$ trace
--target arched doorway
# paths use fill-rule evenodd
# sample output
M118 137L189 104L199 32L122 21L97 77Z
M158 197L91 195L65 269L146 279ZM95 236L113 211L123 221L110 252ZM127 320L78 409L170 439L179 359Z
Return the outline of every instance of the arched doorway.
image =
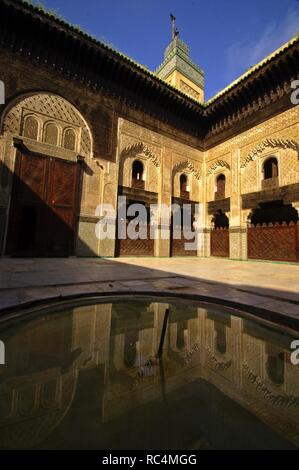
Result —
M118 220L117 235L115 253L116 257L131 256L155 256L155 234L153 229L154 225L155 213L153 207L158 204L159 174L160 161L144 143L140 142L127 148L123 148L120 157L118 196L123 198L122 208L118 207Z
M211 231L211 256L229 257L229 220L226 214L220 210L214 215L213 222L213 227Z
M92 141L91 134L87 125L80 113L66 100L56 95L43 93L26 96L8 109L3 121L3 131L5 136L10 135L16 149L11 191L11 200L7 232L6 253L15 256L68 256L74 253L77 235L77 226L78 222L82 175L80 162L85 158L90 158L92 150Z
M12 192L12 198L9 221L6 253L18 256L68 256L73 254L74 248L79 199L80 166L76 163L20 151L17 151L16 162Z
M286 204L281 200L276 200L260 203L253 211L250 218L251 223L247 231L248 259L260 259L295 262L299 260L298 242L299 240L298 211L290 204Z
M192 172L188 171L188 162L184 162L179 168L174 167L172 177L172 203L171 226L170 249L170 256L174 257L181 256L197 256L197 247L194 241L196 235L194 227L196 206L197 202L194 200L194 191L192 185ZM191 249L193 244L194 248Z

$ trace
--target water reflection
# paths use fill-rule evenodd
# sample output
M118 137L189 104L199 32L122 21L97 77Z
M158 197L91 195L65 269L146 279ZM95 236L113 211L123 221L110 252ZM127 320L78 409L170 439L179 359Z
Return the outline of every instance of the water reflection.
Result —
M115 302L74 308L68 311L52 313L1 331L0 337L6 344L6 365L0 367L0 448L9 448L162 449L255 448L291 448L299 445L299 369L291 364L289 345L294 338L284 332L238 316L230 311L214 307L204 308L199 303L144 298L137 301L119 299ZM166 308L170 309L165 335L161 360L157 359Z

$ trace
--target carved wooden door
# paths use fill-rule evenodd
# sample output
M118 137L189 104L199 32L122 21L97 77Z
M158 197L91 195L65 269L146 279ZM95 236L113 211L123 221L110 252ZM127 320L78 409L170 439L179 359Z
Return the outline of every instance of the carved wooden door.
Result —
M47 206L49 215L49 219L44 226L48 229L45 238L48 252L58 256L62 256L73 253L74 235L76 227L77 209L78 177L78 164L58 159L50 159L49 163L47 201Z
M228 257L229 257L229 229L227 228L216 228L218 229L213 229L211 232L211 245L210 243L211 251L211 256Z
M7 253L31 256L69 256L73 251L78 205L79 168L77 163L57 159L18 152L17 157L14 177L7 243Z

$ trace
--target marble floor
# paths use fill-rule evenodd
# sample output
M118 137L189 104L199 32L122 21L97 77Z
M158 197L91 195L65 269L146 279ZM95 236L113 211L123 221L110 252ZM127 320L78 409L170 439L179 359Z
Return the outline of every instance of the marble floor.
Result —
M218 258L139 258L102 259L92 258L43 259L22 259L0 258L0 310L3 314L8 308L32 303L39 300L66 299L73 296L114 293L170 293L185 296L198 296L212 298L267 311L275 312L281 316L299 319L299 265L282 263L243 261L236 261Z

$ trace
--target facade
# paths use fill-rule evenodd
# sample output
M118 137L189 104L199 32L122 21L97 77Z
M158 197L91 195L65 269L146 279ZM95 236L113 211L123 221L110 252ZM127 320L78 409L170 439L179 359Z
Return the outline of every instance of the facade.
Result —
M2 255L15 256L161 256L217 256L235 259L264 259L299 262L299 108L291 101L292 82L298 79L299 38L294 38L208 102L204 102L204 75L200 68L192 63L188 48L175 32L165 54L165 60L155 74L103 44L37 8L15 0L0 0L0 80L5 84L5 104L0 105L0 245ZM126 195L127 201L141 203L149 210L150 204L202 204L200 227L204 242L196 252L184 250L184 240L173 240L173 224L170 216L167 224L158 219L158 237L154 240L100 240L94 235L100 215L96 208L102 204L112 204L116 209L118 195ZM108 223L114 228L117 220L112 216ZM170 233L168 239L162 238L162 231Z

